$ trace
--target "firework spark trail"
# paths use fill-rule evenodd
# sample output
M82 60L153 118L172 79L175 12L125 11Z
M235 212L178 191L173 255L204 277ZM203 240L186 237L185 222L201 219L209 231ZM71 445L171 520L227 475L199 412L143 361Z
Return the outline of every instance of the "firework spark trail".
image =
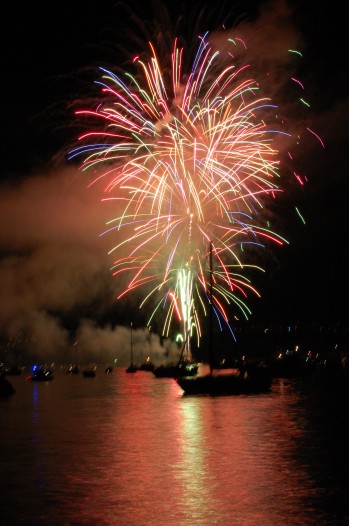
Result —
M236 68L233 62L222 68L218 51L213 51L205 36L200 41L192 69L186 79L182 70L182 51L175 40L172 58L172 79L169 83L151 43L151 57L147 63L136 58L141 74L136 78L125 72L125 80L103 68L100 84L105 101L94 110L81 110L76 113L95 117L102 121L105 131L88 132L79 138L84 144L71 152L71 157L84 155L83 170L95 170L99 175L90 184L106 179L106 201L112 201L121 212L109 222L107 233L114 233L117 241L109 254L117 254L112 268L115 276L127 275L128 285L119 293L119 298L142 287L145 291L141 307L151 299L156 305L150 317L149 323L162 307L167 309L163 332L167 336L174 316L182 322L184 335L196 333L198 341L201 335L200 318L205 314L209 295L209 244L213 244L215 267L213 271L213 302L216 318L229 324L228 310L234 313L239 310L246 319L251 313L246 301L250 293L259 295L247 276L251 269L264 270L248 260L249 247L264 248L274 243L283 244L288 242L265 226L262 211L282 190L280 186L280 154L274 146L275 136L289 135L278 126L265 124L276 115L276 109L268 98L258 97L259 85L255 80L246 77L248 66ZM235 41L229 40L231 46L237 45Z

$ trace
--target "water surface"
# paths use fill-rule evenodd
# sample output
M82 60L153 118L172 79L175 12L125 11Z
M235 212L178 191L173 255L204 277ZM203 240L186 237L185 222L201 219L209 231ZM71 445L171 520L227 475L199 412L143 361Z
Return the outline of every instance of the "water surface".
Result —
M277 526L342 526L349 524L349 456L347 450L349 431L347 425L348 389L341 389L337 382L322 379L292 380L275 379L271 393L259 395L215 397L203 396L185 396L173 379L158 379L150 372L125 373L125 369L114 369L113 374L105 374L102 367L94 379L56 371L54 380L46 383L27 382L24 375L8 378L17 390L14 396L0 400L1 433L0 438L0 461L3 489L0 495L1 526L81 526Z

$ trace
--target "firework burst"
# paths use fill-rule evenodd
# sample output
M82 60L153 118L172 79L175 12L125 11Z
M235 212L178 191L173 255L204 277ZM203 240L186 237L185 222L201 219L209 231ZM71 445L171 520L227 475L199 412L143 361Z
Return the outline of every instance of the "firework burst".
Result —
M115 243L109 253L114 256L112 271L118 282L124 284L118 295L119 300L130 293L142 292L140 307L151 305L149 323L162 312L164 335L168 335L173 320L180 321L187 342L194 333L199 341L210 298L210 274L213 278L212 302L216 319L230 327L230 319L235 315L249 317L248 297L259 294L249 278L252 270L264 270L255 261L254 253L274 244L282 245L287 241L269 228L263 212L282 190L279 152L275 145L275 139L287 135L275 122L276 108L269 99L261 96L259 84L249 76L249 66L234 64L233 53L239 42L230 40L228 52L231 61L222 63L220 53L212 48L207 36L201 38L189 73L182 70L184 50L174 41L170 74L160 62L151 43L149 60L133 59L138 72L135 76L126 72L121 76L101 67L99 84L103 96L96 109L78 110L77 114L97 119L102 126L80 136L81 146L71 151L71 158L83 155L82 169L94 174L91 185L104 182L105 200L113 203L117 212L102 235L114 235ZM209 246L213 249L214 268L210 269Z

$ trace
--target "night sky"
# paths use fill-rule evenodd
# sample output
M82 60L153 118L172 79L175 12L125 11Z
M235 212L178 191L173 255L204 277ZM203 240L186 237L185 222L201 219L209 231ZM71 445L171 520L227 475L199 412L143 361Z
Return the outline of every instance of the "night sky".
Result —
M2 122L3 126L0 198L0 280L1 284L0 329L4 341L19 334L34 333L37 348L47 349L53 342L58 350L65 347L71 328L76 328L81 339L98 341L97 350L115 344L115 338L103 325L112 315L115 322L129 324L124 307L112 308L113 286L106 254L110 247L99 235L108 216L91 189L87 190L83 176L76 173L76 164L67 162L67 153L75 143L79 129L73 112L77 101L87 100L96 90L93 83L98 77L97 66L112 64L127 69L129 59L144 38L139 29L140 20L151 30L152 10L138 7L133 18L122 3L107 2L91 4L62 2L39 7L27 4L20 8L11 4L3 24L9 31L2 31ZM320 136L326 148L312 135L302 153L302 170L309 182L292 198L301 209L307 225L302 224L289 209L280 207L282 229L287 233L290 245L275 253L272 268L258 283L263 298L252 302L252 321L348 324L348 258L346 253L348 196L347 158L348 118L347 32L345 18L335 6L299 1L288 4L281 2L227 2L218 10L215 2L201 6L196 2L186 2L183 15L185 36L195 39L197 30L219 31L226 12L226 28L235 20L235 28L244 21L248 28L248 37L255 39L254 58L260 66L269 58L269 52L288 40L302 50L303 58L295 75L304 82L306 99L310 102L309 125ZM181 14L180 2L175 9L167 2L174 28ZM145 322L139 314L139 327ZM159 39L158 28L154 39Z

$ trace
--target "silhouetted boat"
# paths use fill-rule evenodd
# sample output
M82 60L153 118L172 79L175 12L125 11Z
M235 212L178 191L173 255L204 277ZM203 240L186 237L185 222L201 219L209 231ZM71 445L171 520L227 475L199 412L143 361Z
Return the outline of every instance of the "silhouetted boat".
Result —
M213 352L213 338L212 315L213 305L212 282L212 241L210 244L210 313L210 320L209 335L210 339L209 352L209 361L210 369L209 373L205 375L187 376L177 377L176 381L186 395L232 395L264 393L270 390L272 383L272 378L270 368L262 363L256 363L244 364L233 369L217 369L215 366Z
M181 387L185 394L200 395L198 394L217 395L229 395L252 394L263 393L268 392L271 388L272 382L272 378L269 367L261 363L247 364L243 367L231 370L227 369L210 370L210 373L202 376L198 375L194 377L181 377L176 379L177 383Z
M73 345L74 354L74 358L72 361L71 365L67 368L66 373L68 374L75 375L80 373L80 369L78 357L78 341L75 341Z
M139 370L144 371L150 371L150 372L154 371L155 367L155 365L151 362L150 357L146 357L148 358L140 365Z
M15 389L11 383L5 378L1 377L3 378L0 378L0 396L5 397L12 395L15 393Z
M75 364L70 366L69 366L66 372L68 374L75 375L80 373L80 369L79 365Z
M2 366L0 369L0 396L2 397L6 397L14 394L15 393L15 389L13 386L5 377L7 373L5 369Z
M134 373L138 371L138 367L136 365L132 364L129 364L131 365L126 368L126 373Z
M45 366L40 366L34 365L32 375L27 377L27 380L36 381L40 382L43 381L48 381L53 380L54 376L53 370L48 368Z
M84 370L83 371L83 376L86 377L95 377L96 375L96 366L90 366Z
M199 368L199 364L195 361L193 361L189 348L188 342L189 340L189 334L187 331L187 335L182 348L178 361L171 362L162 364L154 368L153 373L157 378L178 378L186 376L191 377L197 375Z

